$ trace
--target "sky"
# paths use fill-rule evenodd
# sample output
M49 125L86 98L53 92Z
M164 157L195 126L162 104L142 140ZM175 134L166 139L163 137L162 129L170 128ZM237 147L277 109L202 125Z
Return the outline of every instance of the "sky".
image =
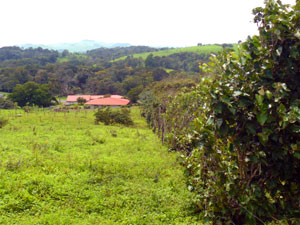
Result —
M93 40L110 43L129 43L133 45L140 45L177 47L194 46L198 43L208 44L219 43L235 43L240 40L244 41L248 35L257 34L257 28L253 21L252 9L259 6L263 6L264 0L25 0L0 0L0 12L0 47L30 43L35 44L52 44L66 42L71 43L83 40ZM281 0L286 4L294 4L296 0Z

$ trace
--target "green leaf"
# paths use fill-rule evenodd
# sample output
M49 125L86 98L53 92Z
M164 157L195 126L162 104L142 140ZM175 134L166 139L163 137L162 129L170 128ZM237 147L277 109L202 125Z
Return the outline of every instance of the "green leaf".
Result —
M295 152L294 154L294 158L295 157L298 159L300 159L300 152Z
M279 57L281 55L282 51L282 47L279 47L276 51L276 53Z
M300 126L296 125L295 125L291 126L291 128L292 132L299 133L300 133Z
M222 103L218 103L215 107L215 110L214 110L216 114L218 114L222 113L223 108Z
M295 32L295 36L299 39L300 39L300 30L297 30L296 34Z
M228 132L228 127L226 123L223 123L220 128L219 131L221 135L226 135Z
M264 89L260 89L258 92L259 94L263 96L265 94Z
M268 99L270 100L272 98L273 94L268 90L267 89L266 94Z
M242 94L242 92L240 91L234 91L233 96L236 97Z
M246 126L246 128L248 132L249 133L253 135L257 134L256 133L255 125L250 123L247 123Z
M263 126L267 120L268 116L266 112L262 112L262 113L257 115L257 121Z
M281 113L285 113L286 112L286 108L283 104L280 104L279 108L278 106L278 112Z
M217 128L219 129L223 123L223 119L222 118L218 118L220 119L217 119Z
M222 96L221 99L222 102L226 103L226 104L231 106L231 104L230 99L224 96Z
M255 96L258 104L260 107L263 103L264 97L261 95L256 94Z

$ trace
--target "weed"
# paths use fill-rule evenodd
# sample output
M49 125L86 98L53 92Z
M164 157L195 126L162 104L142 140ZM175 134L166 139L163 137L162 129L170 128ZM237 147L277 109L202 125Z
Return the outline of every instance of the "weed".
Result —
M112 137L117 137L117 131L115 130L110 130L110 132Z
M2 128L8 124L8 119L4 118L5 117L0 117L0 128Z

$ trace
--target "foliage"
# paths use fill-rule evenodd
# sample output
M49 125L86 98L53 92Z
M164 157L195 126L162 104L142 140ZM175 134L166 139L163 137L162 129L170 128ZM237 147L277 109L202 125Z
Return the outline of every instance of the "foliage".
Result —
M299 3L292 9L284 5L279 1L266 1L266 8L258 8L254 10L255 20L258 24L260 35L250 38L242 45L238 54L234 52L226 51L217 57L213 57L210 63L202 68L209 73L217 74L215 78L204 79L194 91L177 96L174 101L169 107L166 118L172 126L170 133L171 146L185 151L185 164L188 176L188 188L196 194L194 202L202 214L216 223L253 224L262 224L266 221L282 219L291 222L293 218L299 218L300 182L299 178L300 164L300 138L299 134L300 122L300 91L298 85L300 81L300 66ZM184 121L188 122L195 116L192 126L184 124L182 128L180 122ZM187 104L195 101L195 106Z
M132 103L136 103L138 101L139 95L144 89L144 86L143 85L139 85L139 86L132 88L131 88L127 94L127 96L130 100Z
M9 99L13 101L18 103L18 105L22 107L26 105L34 105L46 107L51 105L54 98L51 94L50 91L49 86L45 84L44 85L40 85L34 82L28 82L24 84L23 85L19 84L14 88L12 93L9 95Z
M81 97L77 98L77 100L78 104L83 105L85 102L86 104L86 99L85 99Z
M145 66L148 67L162 67L167 69L178 70L194 72L200 72L199 67L199 63L209 62L209 54L205 53L199 54L192 52L179 52L177 53L172 54L165 56L153 56L153 54L148 55L146 59L145 60Z
M11 100L5 98L1 98L0 96L0 109L12 109L16 106L15 105Z
M191 79L183 79L179 77L173 77L168 79L157 82L150 85L139 95L139 102L142 107L142 114L146 119L146 120L152 128L155 133L156 131L164 144L165 138L165 133L169 131L167 122L164 116L165 116L168 105L173 102L173 97L183 89L181 88L192 89L196 85L196 81ZM175 111L169 113L172 115L178 113ZM174 126L177 127L177 125Z
M97 124L100 122L104 123L106 125L116 124L120 124L128 126L133 125L133 122L131 118L130 117L130 110L124 107L123 109L123 107L119 110L112 110L111 107L102 107L98 109L98 110L95 114L95 123Z
M31 64L38 63L44 65L47 63L54 63L58 57L58 53L59 52L46 49L39 48L33 49L34 48L25 49L25 50L15 46L13 47L6 47L0 48L0 67L1 67L6 64L10 64L16 60L18 60L18 62L22 64L26 61ZM2 63L4 60L5 64Z
M2 128L8 124L8 119L4 118L5 117L0 117L0 128Z

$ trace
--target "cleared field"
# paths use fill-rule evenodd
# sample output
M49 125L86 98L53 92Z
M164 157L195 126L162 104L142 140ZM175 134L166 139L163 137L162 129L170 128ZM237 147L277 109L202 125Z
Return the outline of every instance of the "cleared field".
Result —
M93 111L70 112L71 113L42 111L27 113L12 110L0 111L1 116L9 119L9 124L0 130L0 224L199 224L189 209L191 199L191 195L186 188L182 169L177 160L177 154L168 152L139 115L139 109L132 109L135 125L130 127L94 125Z
M146 59L148 55L153 54L153 56L166 56L177 53L186 52L193 52L199 54L210 54L214 52L216 53L222 51L222 46L218 45L207 45L203 46L196 46L181 48L177 48L164 50L160 51L143 53L135 54L131 55L135 58L139 58L140 57L144 59ZM124 56L115 60L115 61L124 59L128 56ZM237 44L233 44L235 50L237 50Z

